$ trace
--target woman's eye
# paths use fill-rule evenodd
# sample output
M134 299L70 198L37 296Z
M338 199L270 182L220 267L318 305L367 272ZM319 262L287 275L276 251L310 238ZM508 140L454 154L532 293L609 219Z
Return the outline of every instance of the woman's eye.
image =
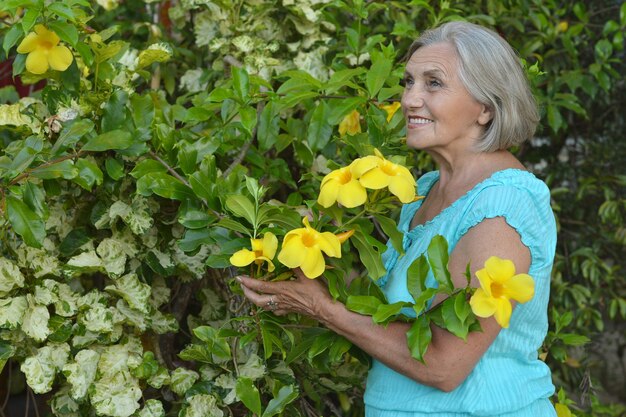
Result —
M401 80L400 85L406 88L412 86L414 82L412 78L411 78L406 77Z
M438 81L440 80L433 79L428 81L428 86L432 88L437 88L442 86L442 84Z

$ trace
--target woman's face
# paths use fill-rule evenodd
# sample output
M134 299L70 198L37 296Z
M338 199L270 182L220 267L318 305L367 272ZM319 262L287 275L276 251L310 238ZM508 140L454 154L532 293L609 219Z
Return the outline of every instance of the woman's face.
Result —
M410 58L405 68L405 89L401 101L407 127L407 145L415 149L434 150L445 148L454 149L469 149L482 134L484 127L491 118L491 114L484 105L475 100L466 90L458 76L459 66L458 58L454 47L448 43L439 43L419 48Z

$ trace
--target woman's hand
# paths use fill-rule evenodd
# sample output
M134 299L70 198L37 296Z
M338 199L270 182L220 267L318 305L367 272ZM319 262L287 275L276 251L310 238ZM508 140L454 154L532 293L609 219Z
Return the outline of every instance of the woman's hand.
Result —
M322 322L325 307L333 303L332 299L325 286L317 279L307 279L299 268L294 270L297 280L289 281L273 282L263 281L243 276L236 277L241 284L244 294L251 302L260 307L277 315L284 315L290 313L300 313Z

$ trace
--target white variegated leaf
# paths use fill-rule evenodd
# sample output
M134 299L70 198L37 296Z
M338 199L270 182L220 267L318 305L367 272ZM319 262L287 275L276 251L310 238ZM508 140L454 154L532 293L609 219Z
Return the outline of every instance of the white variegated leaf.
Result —
M115 239L106 238L101 241L96 250L97 254L101 259L107 273L114 279L124 273L126 264L127 257L125 252L123 249L123 244Z
M64 417L81 417L79 410L79 404L70 396L69 391L69 387L65 386L56 392L52 399L51 398L50 404L52 411L55 416Z
M10 291L17 287L24 287L24 277L19 268L15 263L8 259L0 256L0 297L6 297Z
M95 303L88 310L81 314L80 314L78 319L80 323L84 325L87 330L96 333L109 333L113 331L115 323L113 309L105 306L99 303Z
M124 322L133 326L143 332L148 328L148 318L146 314L131 308L128 305L123 299L119 299L116 305L116 309L124 316Z
M237 382L235 378L232 374L222 374L215 379L215 385L220 387L229 393L223 398L223 402L228 405L229 405L237 401L236 388L236 384Z
M142 410L138 413L137 417L165 417L165 412L164 408L162 404L159 400L151 399L146 401Z
M183 368L177 368L171 373L170 382L170 387L172 391L182 396L199 378L199 374L197 372Z
M140 281L139 280L136 274L132 273L123 276L117 279L112 286L107 286L104 290L118 295L124 299L131 308L138 310L144 313L148 313L148 301L150 297L150 286Z
M105 272L105 269L103 263L94 250L87 251L73 257L67 262L66 267L67 273L70 275L77 275L82 273Z
M113 417L130 417L139 407L139 401L142 395L137 379L132 376L129 371L125 370L117 373L110 373L95 382L90 397L91 402L97 414Z
M266 368L262 360L259 356L255 354L251 354L245 364L239 367L239 377L246 377L252 380L258 379L262 377L267 373Z
M25 296L21 296L17 297L0 299L0 328L13 329L17 328L18 326L22 324L24 315L29 306Z
M187 399L187 406L181 414L181 417L223 417L224 415L223 411L218 408L216 399L214 396L205 394L198 394Z
M27 335L40 342L45 340L51 331L48 327L48 322L50 318L50 315L47 307L36 303L34 297L29 294L27 295L28 307L24 314L22 324L22 329Z
M20 368L26 377L27 383L35 393L41 394L49 392L52 388L56 373L59 368L58 365L62 366L67 359L69 348L67 344L52 346L45 346L39 349L36 354L25 359Z
M169 373L167 369L160 366L156 373L150 377L147 381L149 385L159 390L163 385L169 385L170 381L170 377Z
M156 333L160 334L164 334L170 332L174 332L178 331L179 327L178 322L174 316L170 314L164 314L158 310L154 310L150 317L150 323L151 327Z
M93 382L95 378L100 354L90 349L86 349L78 352L75 357L73 362L66 364L63 368L63 373L71 387L71 395L73 399L80 400L84 398L90 386Z

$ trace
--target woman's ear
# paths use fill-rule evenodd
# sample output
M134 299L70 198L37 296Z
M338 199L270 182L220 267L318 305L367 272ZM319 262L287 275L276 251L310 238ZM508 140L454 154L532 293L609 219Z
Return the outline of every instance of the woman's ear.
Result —
M483 126L487 125L493 118L493 112L490 106L484 105L483 103L481 112L477 120L480 125Z

